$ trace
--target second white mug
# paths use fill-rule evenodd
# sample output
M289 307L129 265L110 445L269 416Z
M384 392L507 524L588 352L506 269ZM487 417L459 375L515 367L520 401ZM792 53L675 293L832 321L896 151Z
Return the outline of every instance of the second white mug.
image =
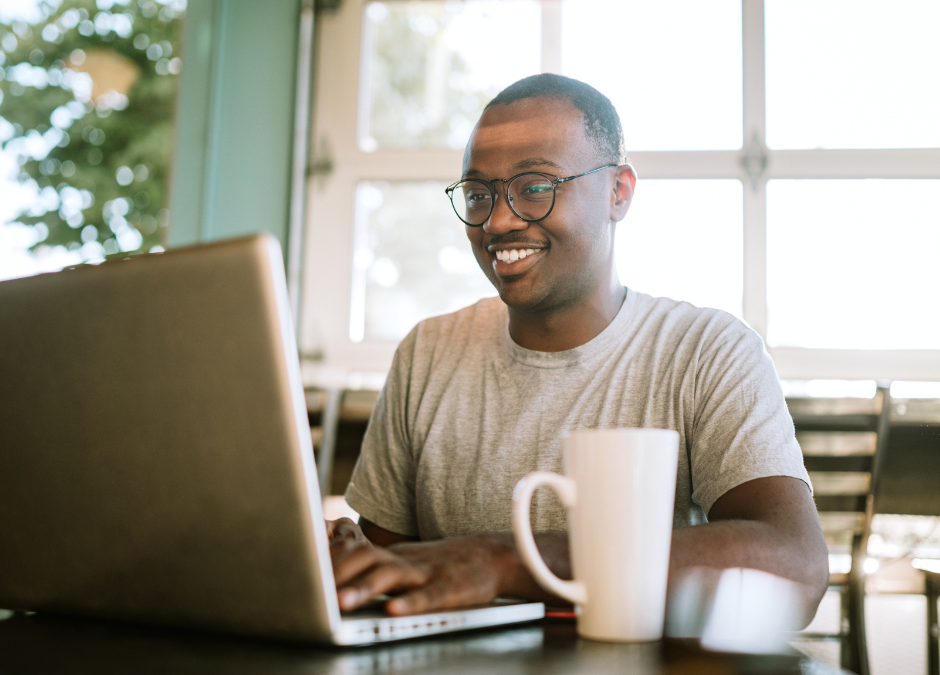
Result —
M663 630L678 458L678 433L667 429L589 429L574 431L562 440L566 477L552 472L532 472L517 484L513 497L513 527L517 548L529 571L543 588L576 604L579 633L586 638L610 641L647 641L661 639ZM562 581L547 568L536 547L530 524L530 504L533 491L541 485L552 487L568 510L569 544L574 581Z

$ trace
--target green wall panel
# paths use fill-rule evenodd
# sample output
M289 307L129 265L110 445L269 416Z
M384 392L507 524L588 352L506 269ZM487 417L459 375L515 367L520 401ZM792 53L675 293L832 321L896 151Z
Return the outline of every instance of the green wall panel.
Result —
M289 222L290 177L300 0L189 0L184 37L183 68L178 105L169 244L177 246L264 231L276 235L286 250Z

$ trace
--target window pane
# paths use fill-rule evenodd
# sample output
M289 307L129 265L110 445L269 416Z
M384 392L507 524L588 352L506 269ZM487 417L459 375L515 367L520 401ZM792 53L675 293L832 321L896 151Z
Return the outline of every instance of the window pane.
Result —
M616 247L616 260L621 281L629 287L656 296L665 296L703 306L723 309L740 317L742 313L743 291L743 195L741 182L736 180L640 180L627 218L619 226Z
M940 4L934 0L897 0L889 5L871 0L765 0L766 48L767 143L773 148L903 148L940 146L940 86Z
M350 338L355 342L366 340L400 341L418 321L428 317L454 311L496 293L474 258L462 225L454 213L444 191L447 183L434 181L411 182L363 181L357 187Z
M940 314L937 310L937 291L940 286L940 269L935 256L940 247L940 180L776 180L767 182L768 239L768 342L774 346L841 349L940 349Z
M84 262L101 262L107 255L161 249L167 220L167 178L176 84L182 65L178 47L186 1L101 3L67 0L48 3L28 2L0 3L0 258L0 279L56 270Z
M539 72L541 60L541 9L538 0L470 0L463 2L410 0L390 3L372 2L366 6L363 32L365 60L363 78L362 115L359 132L359 148L367 153L379 149L464 148L470 133L485 104L507 85L523 77Z
M590 83L612 99L622 119L628 150L736 149L742 146L742 25L740 0L679 0L652 3L647 0L563 0L562 73Z

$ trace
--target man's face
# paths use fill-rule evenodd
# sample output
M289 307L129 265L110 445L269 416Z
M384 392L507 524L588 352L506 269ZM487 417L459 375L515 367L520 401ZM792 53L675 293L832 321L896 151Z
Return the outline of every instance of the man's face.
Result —
M613 267L614 226L612 222L612 208L616 200L617 170L610 168L557 185L555 205L548 218L530 224L517 217L507 205L502 183L495 183L499 195L492 213L483 226L465 228L476 259L507 305L517 310L540 311L577 304L608 279ZM464 161L464 178L505 179L526 171L540 172L562 177L583 173L606 164L586 134L580 112L567 101L539 97L493 107L486 111L470 139ZM533 252L516 261L498 259L513 250Z

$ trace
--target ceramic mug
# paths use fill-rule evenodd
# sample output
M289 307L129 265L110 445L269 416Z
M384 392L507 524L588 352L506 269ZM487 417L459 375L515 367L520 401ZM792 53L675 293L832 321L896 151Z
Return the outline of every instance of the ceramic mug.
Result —
M650 641L662 638L677 472L679 435L676 431L657 429L586 429L572 432L562 440L566 476L544 471L530 473L519 482L514 490L512 519L517 548L530 573L544 589L577 605L578 631L585 638L609 641ZM535 489L543 485L553 488L568 511L568 531L573 581L562 581L547 568L536 547L530 523L530 502Z

